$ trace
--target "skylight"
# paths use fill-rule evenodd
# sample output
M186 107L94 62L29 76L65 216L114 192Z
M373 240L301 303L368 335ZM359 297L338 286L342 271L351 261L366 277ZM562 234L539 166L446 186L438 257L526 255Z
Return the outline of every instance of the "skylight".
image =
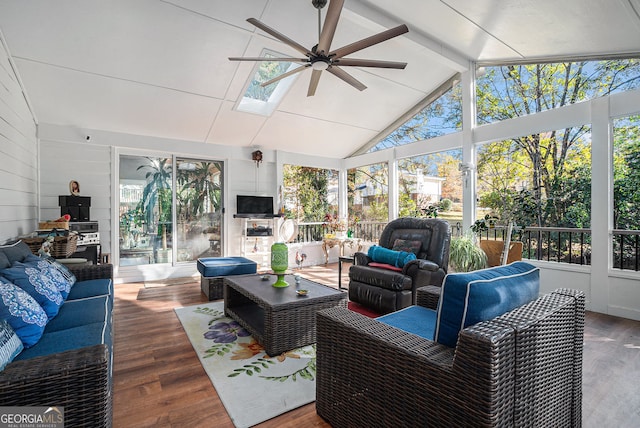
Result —
M298 64L289 62L263 61L257 63L254 69L255 71L252 79L249 83L243 97L236 106L236 110L267 116L270 116L291 86L292 85L296 75L289 76L265 87L259 86L263 83L300 66ZM271 57L281 57L285 55L265 50L261 56L268 58Z

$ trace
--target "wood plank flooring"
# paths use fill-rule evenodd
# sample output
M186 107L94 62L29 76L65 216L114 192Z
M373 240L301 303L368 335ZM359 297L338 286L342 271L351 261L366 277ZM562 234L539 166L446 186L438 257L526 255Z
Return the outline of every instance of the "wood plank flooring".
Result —
M142 283L116 285L114 316L114 427L210 427L233 428L233 425L173 311L175 307L193 305L207 300L200 292L199 283L194 283L148 288ZM583 427L637 427L640 419L640 322L592 313L587 313L583 375ZM259 427L330 427L327 423L315 413L315 404L312 403L263 423ZM337 283L337 264L304 269L303 276L335 287Z

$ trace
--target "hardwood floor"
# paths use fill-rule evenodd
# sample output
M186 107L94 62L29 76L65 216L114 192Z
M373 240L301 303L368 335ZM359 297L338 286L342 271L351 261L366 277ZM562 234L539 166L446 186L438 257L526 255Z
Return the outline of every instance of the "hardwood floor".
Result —
M173 311L175 307L192 305L206 301L197 282L147 289L143 283L116 285L114 316L114 427L234 427ZM640 395L637 390L640 379L640 322L593 313L587 313L583 375L583 427L637 427L640 416ZM259 427L330 427L315 412L315 404L312 403L263 423ZM304 269L305 277L337 287L337 264Z

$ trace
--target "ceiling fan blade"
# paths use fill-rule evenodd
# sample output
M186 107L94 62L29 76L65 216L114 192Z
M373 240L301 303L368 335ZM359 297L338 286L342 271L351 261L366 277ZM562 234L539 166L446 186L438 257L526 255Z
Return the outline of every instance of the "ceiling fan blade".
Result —
M228 59L232 61L258 61L289 62L302 62L306 63L310 60L307 58L290 58L284 57L280 58L262 57L229 57Z
M404 24L396 27L382 32L345 46L329 53L329 56L336 59L366 48L408 32L408 27Z
M326 70L354 87L360 91L362 91L367 88L366 86L349 74L336 66L331 66Z
M317 53L323 52L328 53L334 36L344 2L344 0L331 0L329 4L323 27L321 32L317 49Z
M333 65L344 66L370 67L383 68L403 69L407 66L406 62L381 61L379 60L355 59L350 58L340 58L333 61Z
M293 40L258 20L254 18L250 18L246 20L255 26L296 50L307 56L313 56L313 54L307 49Z
M310 66L310 64L302 66L301 66L282 74L268 81L262 83L260 86L265 87L269 85L287 77L305 70L306 68Z
M307 97L314 96L316 91L322 71L323 70L313 70L311 77L309 86L307 94Z

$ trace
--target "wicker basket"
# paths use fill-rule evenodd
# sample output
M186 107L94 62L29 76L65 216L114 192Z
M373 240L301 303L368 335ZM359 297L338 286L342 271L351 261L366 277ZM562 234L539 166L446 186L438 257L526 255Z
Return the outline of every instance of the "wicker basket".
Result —
M77 247L77 235L73 234L68 236L59 236L55 237L50 250L50 255L55 258L64 258L68 257L76 251ZM29 247L33 254L37 255L42 245L47 238L45 237L36 237L34 238L24 238L22 239Z

